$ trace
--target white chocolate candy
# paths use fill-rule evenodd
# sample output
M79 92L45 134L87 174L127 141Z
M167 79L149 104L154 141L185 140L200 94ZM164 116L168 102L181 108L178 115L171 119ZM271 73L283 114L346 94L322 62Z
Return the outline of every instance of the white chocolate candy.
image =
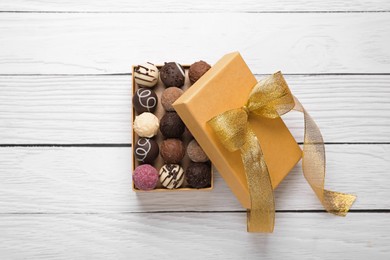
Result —
M139 85L145 87L153 87L157 84L159 76L159 72L157 68L154 64L148 62L144 64L140 65L139 65L135 68L134 73L135 82Z
M160 181L163 186L169 189L174 189L178 188L183 184L184 180L184 171L182 167L180 165L176 164L166 164L160 169L159 173L160 177Z
M141 137L146 137L150 138L156 135L158 131L159 127L159 121L157 117L153 114L148 112L145 112L140 115L136 117L133 124L133 128L136 133Z

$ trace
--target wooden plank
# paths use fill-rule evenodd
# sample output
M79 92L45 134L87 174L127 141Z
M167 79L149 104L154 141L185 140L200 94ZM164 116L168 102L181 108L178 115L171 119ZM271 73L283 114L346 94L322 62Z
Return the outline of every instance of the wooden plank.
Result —
M377 214L357 213L351 214L346 218L337 217L321 213L307 214L280 213L276 215L276 227L273 234L255 234L246 232L245 213L170 213L168 214L138 214L56 215L0 215L0 222L0 255L5 259L126 259L130 257L134 259L175 259L179 256L189 259L309 259L317 258L326 259L334 258L341 259L387 259L389 254L390 232L390 221L389 214Z
M13 13L2 13L0 17L0 34L2 38L0 52L0 74L86 74L129 73L131 65L148 60L158 63L173 60L183 63L191 63L199 59L205 59L212 64L228 52L239 50L247 61L254 73L272 73L278 70L289 73L388 73L390 69L390 54L388 42L390 42L390 20L387 13L275 13L234 13L227 15L220 13L96 13L29 13L25 14Z
M210 211L243 210L234 196L221 178L216 174L214 190L210 192L142 193L134 193L131 189L131 148L62 148L58 147L34 148L9 147L0 149L0 213L84 213L172 211ZM388 156L390 152L390 145L327 145L327 178L326 187L338 191L354 193L358 195L358 199L353 208L358 209L390 209L388 184L390 180L390 160ZM276 191L276 209L281 210L300 210L323 209L303 177L299 164Z
M0 76L0 144L68 143L131 143L131 75L117 76ZM351 75L337 76L327 75L311 76L289 75L286 78L293 92L302 102L314 118L320 127L326 142L390 142L390 93L388 89L390 82L390 75L384 76L373 75L367 76ZM292 112L284 117L285 121L298 141L303 141L303 116L296 112Z
M321 1L309 1L302 0L290 1L286 0L280 1L250 0L238 1L215 1L199 0L196 2L187 0L177 1L160 1L154 0L142 2L123 0L108 1L76 0L56 1L42 0L33 2L26 0L3 0L0 4L0 11L51 11L74 12L171 12L274 12L313 11L317 12L332 11L390 11L390 5L388 1L378 0L367 0L361 1L345 0L339 1L335 0Z

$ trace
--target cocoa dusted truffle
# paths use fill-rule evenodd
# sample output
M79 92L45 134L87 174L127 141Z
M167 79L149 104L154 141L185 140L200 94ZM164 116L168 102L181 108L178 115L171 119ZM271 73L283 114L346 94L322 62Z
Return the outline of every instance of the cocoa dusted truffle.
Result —
M165 164L160 170L159 172L161 185L169 189L174 189L178 188L183 184L184 180L184 171L182 167L180 165L176 164Z
M156 169L152 166L148 164L138 166L134 171L133 174L133 182L136 188L142 190L151 190L155 188L157 184L159 179L159 175Z
M183 68L179 63L173 62L167 62L160 70L160 77L166 88L167 87L175 86L177 87L181 87L184 85L185 79L185 72Z
M194 138L188 145L187 148L187 154L191 161L196 162L205 162L209 160L209 159L203 150Z
M211 184L211 166L207 163L191 163L187 168L185 175L186 175L186 180L189 185L194 188L202 188L209 187Z
M166 163L171 164L178 164L183 158L185 154L185 148L182 141L178 139L166 139L161 143L160 148L160 154L162 158Z
M191 65L189 69L189 77L191 84L193 84L208 71L211 67L209 64L204 61L198 61Z
M180 88L174 87L170 87L166 89L165 89L162 94L161 97L161 103L163 107L166 111L175 111L172 105L184 92Z
M134 152L136 160L143 163L152 163L157 157L159 153L159 147L157 143L157 142L152 139L146 138L141 138L136 142Z
M150 88L155 86L158 82L159 72L157 68L153 63L147 62L147 63L140 65L136 66L134 70L134 78L136 83L141 86Z
M160 130L163 135L168 138L176 138L180 137L184 133L185 127L185 125L179 116L176 112L168 112L161 118L160 123Z
M132 100L134 108L138 114L140 114L144 112L149 112L154 113L156 109L158 101L157 96L153 90L144 88L139 88L134 95Z

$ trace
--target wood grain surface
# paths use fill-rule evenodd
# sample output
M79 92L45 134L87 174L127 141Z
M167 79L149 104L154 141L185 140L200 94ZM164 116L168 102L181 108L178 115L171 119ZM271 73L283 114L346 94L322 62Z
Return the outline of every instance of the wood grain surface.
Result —
M390 254L389 188L390 176L390 2L382 0L276 1L255 0L233 1L200 1L64 0L1 0L0 5L0 259L266 259L388 259ZM135 194L131 189L131 65L147 61L158 63L172 60L188 64L200 59L213 63L226 53L239 50L258 79L279 70L284 73L291 88L317 122L324 136L327 153L326 188L357 194L359 198L346 218L326 214L303 177L299 163L276 190L276 225L274 234L251 234L246 232L246 214L221 177L216 172L215 189L209 192ZM292 112L283 118L298 141L302 142L303 121L301 115Z
M165 1L151 0L142 2L133 0L117 0L113 1L97 0L38 0L34 1L24 0L10 0L0 2L0 11L17 11L21 12L25 11L54 12L128 12L132 13L175 12L185 13L192 12L204 12L208 13L213 12L255 12L259 13L264 12L327 12L331 11L335 12L349 12L353 11L360 12L367 12L390 11L390 2L381 0L329 0L325 1L289 0L274 1L264 0L243 0L239 1L229 0L216 0L212 1L206 0L197 0Z
M285 73L386 73L390 72L388 45L390 37L388 13L233 13L227 15L223 13L88 13L23 13L2 13L0 17L0 35L7 36L2 38L0 52L0 74L97 74L130 73L130 65L152 60L156 63L173 60L183 63L191 63L199 59L207 60L212 64L225 54L234 51L240 51L254 73L272 73L280 69Z
M135 258L150 259L257 259L322 259L326 256L330 258L351 259L387 259L388 253L390 219L385 214L375 213L351 213L345 219L322 213L276 213L276 226L274 234L255 234L246 232L245 213L162 213L156 214L146 213L136 214L87 214L77 215L59 214L29 215L0 215L1 249L2 256L12 256L16 259L123 259Z
M0 144L70 144L101 143L131 144L131 119L129 115L131 110L131 76L127 75L103 76L0 76ZM326 143L352 142L356 143L367 142L390 142L390 93L389 89L390 81L390 75L287 75L286 78L292 91L301 101L320 127ZM293 134L300 143L303 139L303 116L295 111L284 116L285 121ZM259 80L264 75L258 75Z
M0 212L7 213L77 213L175 211L210 211L243 210L238 202L221 177L216 172L215 189L210 192L150 193L134 193L131 189L131 148L77 147L2 147L0 151L0 165L2 165L2 180L0 184ZM326 187L342 192L354 193L359 196L353 208L361 210L390 209L390 190L388 189L390 166L390 145L358 145L327 145L327 178ZM300 163L281 184L276 191L276 209L281 210L321 210L322 208L303 176Z

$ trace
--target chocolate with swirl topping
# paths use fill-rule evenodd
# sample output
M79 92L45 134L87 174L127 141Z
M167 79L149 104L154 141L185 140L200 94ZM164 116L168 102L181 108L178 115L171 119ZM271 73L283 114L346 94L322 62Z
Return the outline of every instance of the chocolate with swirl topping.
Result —
M143 163L152 163L157 157L159 153L159 147L157 143L153 139L147 138L139 138L135 145L134 152L136 160Z
M154 113L156 109L158 101L157 96L153 90L144 88L139 88L134 95L132 100L134 108L138 114L140 114L144 112L149 112Z

